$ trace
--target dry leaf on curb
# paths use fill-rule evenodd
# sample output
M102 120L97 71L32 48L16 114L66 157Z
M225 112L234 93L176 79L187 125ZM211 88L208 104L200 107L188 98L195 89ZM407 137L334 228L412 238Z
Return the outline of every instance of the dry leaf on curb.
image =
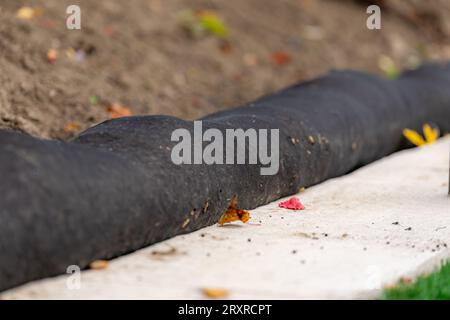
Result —
M225 289L213 288L203 288L202 291L204 295L210 298L224 298L228 296L229 295L229 291Z
M218 222L221 225L235 221L241 221L244 223L248 222L250 219L250 214L248 211L239 209L237 207L237 198L238 197L234 196L231 201L227 210L220 218Z
M89 265L90 269L96 270L100 270L108 268L109 264L109 262L105 260L98 260L94 261Z
M118 118L122 117L131 116L132 114L131 110L127 107L117 104L112 104L111 106L107 108L107 112L108 111L111 118Z

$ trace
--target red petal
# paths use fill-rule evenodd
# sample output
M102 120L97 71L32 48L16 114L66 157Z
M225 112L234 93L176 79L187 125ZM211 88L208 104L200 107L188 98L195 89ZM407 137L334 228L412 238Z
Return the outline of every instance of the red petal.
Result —
M278 206L281 208L284 208L294 210L304 210L305 208L304 206L297 197L293 197L288 200L283 202L280 202Z

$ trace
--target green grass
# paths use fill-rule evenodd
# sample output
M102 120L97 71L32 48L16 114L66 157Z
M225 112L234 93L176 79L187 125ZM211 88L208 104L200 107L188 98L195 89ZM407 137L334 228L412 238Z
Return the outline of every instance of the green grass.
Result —
M391 299L395 300L400 299L434 300L450 300L450 262L447 262L437 271L425 276L420 277L410 284L405 284L401 283L397 286L384 292L381 298L384 299Z

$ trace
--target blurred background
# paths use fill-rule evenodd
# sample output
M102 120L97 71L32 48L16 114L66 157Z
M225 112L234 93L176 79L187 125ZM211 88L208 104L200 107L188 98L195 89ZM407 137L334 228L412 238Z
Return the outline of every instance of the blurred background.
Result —
M425 60L450 59L450 0L372 0L127 0L100 0L96 1L54 0L36 1L0 0L0 127L20 130L42 138L69 139L86 128L104 120L121 116L147 114L165 114L191 119L229 107L240 105L298 82L315 77L332 69L350 68L368 71L394 79L402 69L416 67ZM66 25L66 8L73 3L81 7L81 30L67 30ZM368 30L366 9L371 3L381 6L381 30Z

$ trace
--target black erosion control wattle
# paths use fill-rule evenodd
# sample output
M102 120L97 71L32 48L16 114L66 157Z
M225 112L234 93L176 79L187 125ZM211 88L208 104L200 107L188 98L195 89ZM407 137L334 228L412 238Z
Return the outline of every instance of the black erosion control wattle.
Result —
M294 86L276 94L264 97L248 105L213 114L201 119L204 129L215 128L223 132L230 128L279 129L279 167L276 175L261 175L261 164L177 165L171 160L171 151L176 142L171 141L171 135L178 127L193 131L193 122L166 116L152 116L130 117L107 121L89 129L70 142L40 140L24 134L0 130L0 291L37 279L65 273L69 265L85 267L94 260L113 258L165 239L216 223L236 194L240 208L251 209L333 177L339 176L408 146L401 133L404 128L419 130L424 123L433 123L444 133L450 131L450 67L446 64L431 64L403 73L397 80L385 80L365 73L349 71L332 72L326 76Z

